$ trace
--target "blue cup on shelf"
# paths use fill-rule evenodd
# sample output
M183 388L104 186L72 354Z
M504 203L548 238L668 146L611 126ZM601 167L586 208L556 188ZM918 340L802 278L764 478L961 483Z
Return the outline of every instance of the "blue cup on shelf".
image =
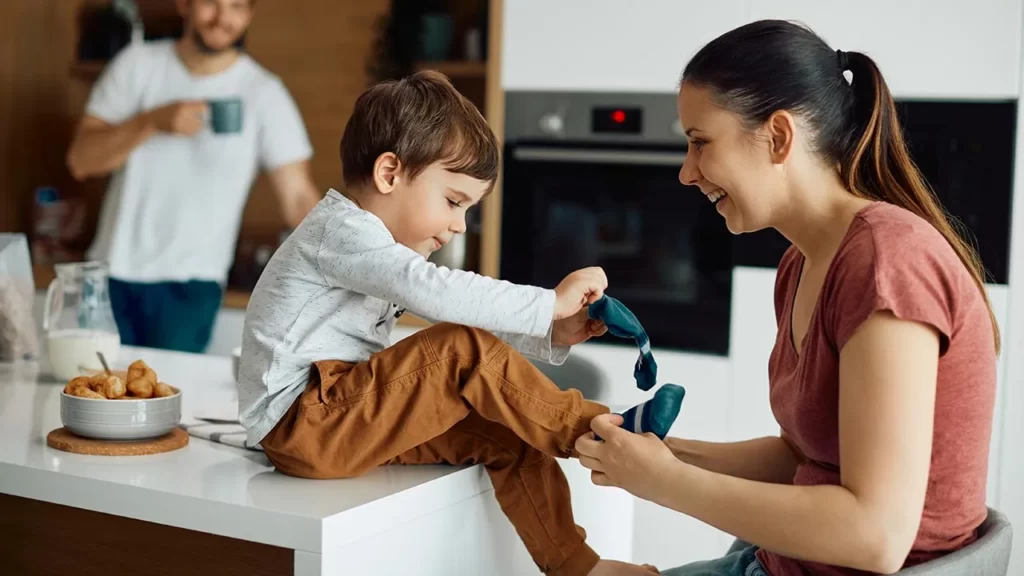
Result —
M422 16L421 21L421 56L423 60L432 61L441 61L449 58L454 34L454 24L451 16L443 13L429 13Z

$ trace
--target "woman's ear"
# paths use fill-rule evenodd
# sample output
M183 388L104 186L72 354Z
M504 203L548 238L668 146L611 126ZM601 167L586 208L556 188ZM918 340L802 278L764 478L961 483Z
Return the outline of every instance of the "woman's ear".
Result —
M373 181L376 188L380 193L387 194L393 192L399 180L402 166L400 161L394 153L390 152L385 152L378 157L374 164L373 171Z
M769 149L770 159L773 164L782 164L787 160L793 149L796 133L796 120L789 112L780 110L775 112L770 116L765 125L769 139Z

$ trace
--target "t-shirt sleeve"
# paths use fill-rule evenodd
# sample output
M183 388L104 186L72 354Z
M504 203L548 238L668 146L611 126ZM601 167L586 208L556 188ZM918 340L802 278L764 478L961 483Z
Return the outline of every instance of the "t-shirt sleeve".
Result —
M86 114L100 119L112 125L121 124L141 112L142 85L145 81L146 59L146 47L141 45L128 45L115 56L106 66L91 91L86 106Z
M832 273L823 288L826 330L837 351L841 350L862 324L875 312L888 311L900 319L933 326L940 334L940 355L946 352L953 330L953 314L956 283L949 269L948 259L934 240L914 232L890 234L880 240L870 228L866 228L855 236L850 238L835 256Z
M267 170L273 170L284 165L308 159L312 156L312 147L300 112L295 102L279 78L274 77L263 86L262 92L258 97L259 111L258 153L260 165Z

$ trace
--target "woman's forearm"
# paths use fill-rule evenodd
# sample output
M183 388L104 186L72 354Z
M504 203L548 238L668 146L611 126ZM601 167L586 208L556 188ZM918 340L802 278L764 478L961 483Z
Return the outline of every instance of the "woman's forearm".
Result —
M760 482L787 484L791 483L797 466L802 460L782 437L764 437L741 442L725 443L718 443L672 438L666 439L666 443L679 460L712 472Z
M758 482L712 472L678 461L660 481L657 503L693 517L741 539L784 556L803 560L876 572L890 573L899 568L906 553L896 549L880 526L885 522L844 486L795 486Z

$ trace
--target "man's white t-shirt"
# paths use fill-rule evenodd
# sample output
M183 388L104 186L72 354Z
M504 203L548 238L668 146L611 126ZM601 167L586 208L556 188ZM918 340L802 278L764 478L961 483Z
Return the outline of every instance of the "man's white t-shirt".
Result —
M215 134L208 124L192 137L159 132L132 151L124 166L112 175L89 258L108 262L112 278L137 282L208 280L224 284L233 256L242 214L252 185L260 169L269 170L311 157L312 150L299 110L281 81L244 53L226 71L206 76L193 76L177 55L173 39L129 45L108 65L92 92L85 112L110 124L120 124L139 114L176 101L239 98L243 101L243 128L239 134Z

